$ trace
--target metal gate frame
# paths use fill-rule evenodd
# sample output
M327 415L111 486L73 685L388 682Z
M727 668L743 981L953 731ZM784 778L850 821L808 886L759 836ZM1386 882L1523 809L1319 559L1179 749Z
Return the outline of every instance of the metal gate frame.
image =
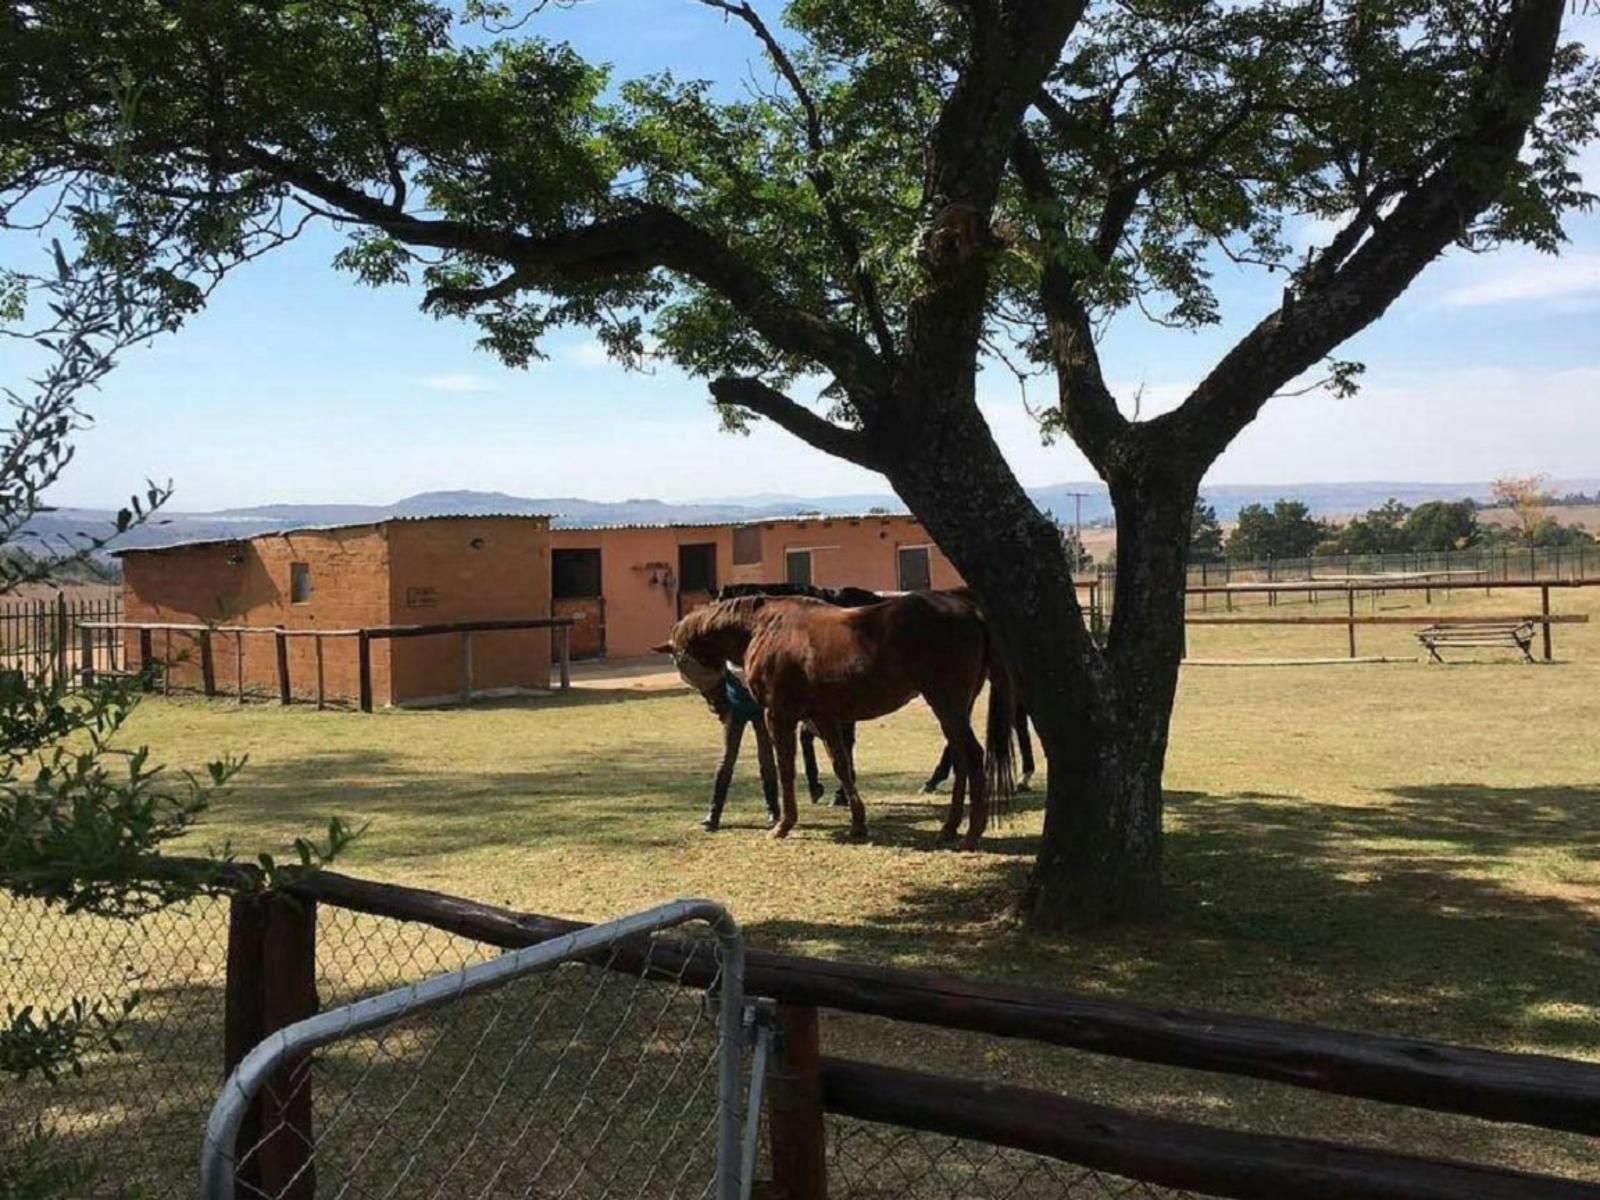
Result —
M229 1076L208 1118L200 1161L200 1200L235 1200L235 1142L245 1116L258 1092L285 1061L340 1040L566 962L576 960L624 940L650 935L697 920L712 927L722 953L719 1000L716 1177L714 1193L718 1200L741 1200L743 1158L741 1087L745 1030L743 938L737 922L720 903L686 898L503 955L498 958L321 1013L280 1029L252 1049Z

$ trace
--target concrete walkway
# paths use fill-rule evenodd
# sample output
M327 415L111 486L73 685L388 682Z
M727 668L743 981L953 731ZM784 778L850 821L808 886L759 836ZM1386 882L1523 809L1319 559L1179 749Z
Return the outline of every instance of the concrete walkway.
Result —
M585 688L611 690L623 688L645 691L662 691L687 689L683 681L667 655L653 655L620 659L575 662L571 664L571 680L573 688Z

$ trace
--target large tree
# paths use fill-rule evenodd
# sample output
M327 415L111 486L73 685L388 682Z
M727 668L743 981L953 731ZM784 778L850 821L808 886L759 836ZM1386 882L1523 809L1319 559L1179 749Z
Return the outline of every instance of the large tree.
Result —
M1272 397L1373 321L1448 247L1516 240L1555 249L1563 212L1588 201L1568 163L1595 128L1595 74L1578 49L1558 49L1563 0L879 0L794 0L782 14L735 0L701 0L708 18L739 22L771 66L769 92L741 97L668 75L618 82L558 41L559 14L542 6L414 0L8 0L0 85L0 190L42 198L65 180L112 175L138 207L130 225L219 261L238 261L306 219L339 221L352 235L338 262L372 284L422 283L425 308L478 322L490 350L523 363L557 325L591 326L622 360L657 352L704 379L729 424L768 419L817 448L884 474L976 590L1013 660L1051 762L1046 824L1026 907L1042 925L1149 913L1159 898L1163 764L1181 649L1185 552L1198 483L1209 465ZM1071 437L1109 486L1117 514L1118 603L1104 648L1085 630L1058 530L1025 496L976 405L977 375L990 354L1054 376L1046 433ZM1174 411L1139 420L1107 386L1096 334L1122 312L1192 327L1220 319L1210 269L1222 258L1278 276L1282 293ZM1286 245L1283 224L1304 214L1334 231L1303 257Z

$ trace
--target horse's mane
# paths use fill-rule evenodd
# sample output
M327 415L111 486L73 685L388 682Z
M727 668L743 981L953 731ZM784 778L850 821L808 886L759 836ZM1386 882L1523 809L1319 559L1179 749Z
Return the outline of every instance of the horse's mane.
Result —
M864 607L880 603L886 598L876 592L853 586L835 588L801 584L775 583L743 583L726 585L717 592L716 599L720 601L757 597L792 598L810 598L836 606L849 608Z

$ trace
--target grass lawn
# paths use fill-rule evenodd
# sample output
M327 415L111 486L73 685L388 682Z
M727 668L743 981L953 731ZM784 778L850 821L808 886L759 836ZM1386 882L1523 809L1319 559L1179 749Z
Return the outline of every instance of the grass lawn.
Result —
M798 831L784 844L764 838L752 746L734 788L725 832L708 837L698 825L719 745L712 719L696 696L599 690L462 711L355 713L154 699L139 712L130 734L176 767L224 750L250 754L250 767L189 850L229 840L241 852L281 848L335 814L372 825L340 869L540 912L601 919L682 894L725 900L758 946L1042 984L1087 993L1211 1007L1501 1048L1600 1059L1600 625L1556 628L1557 664L1531 667L1491 650L1472 663L1185 669L1167 771L1167 914L1161 922L1090 936L1043 938L1021 931L1011 914L1041 820L1036 799L972 855L936 848L941 803L916 790L940 751L933 720L919 705L860 731L859 763L873 831L870 845L849 843L844 811L803 805ZM1172 1115L1583 1175L1596 1175L1600 1143L1003 1041L830 1015L823 1034L829 1052L1017 1081ZM1204 658L1343 654L1342 627L1300 630L1217 628L1193 631L1189 652ZM1387 612L1537 610L1537 593L1498 592L1422 607L1421 597L1391 594L1378 603ZM1360 653L1417 656L1410 630L1362 629ZM1556 593L1556 611L1600 611L1600 593Z

